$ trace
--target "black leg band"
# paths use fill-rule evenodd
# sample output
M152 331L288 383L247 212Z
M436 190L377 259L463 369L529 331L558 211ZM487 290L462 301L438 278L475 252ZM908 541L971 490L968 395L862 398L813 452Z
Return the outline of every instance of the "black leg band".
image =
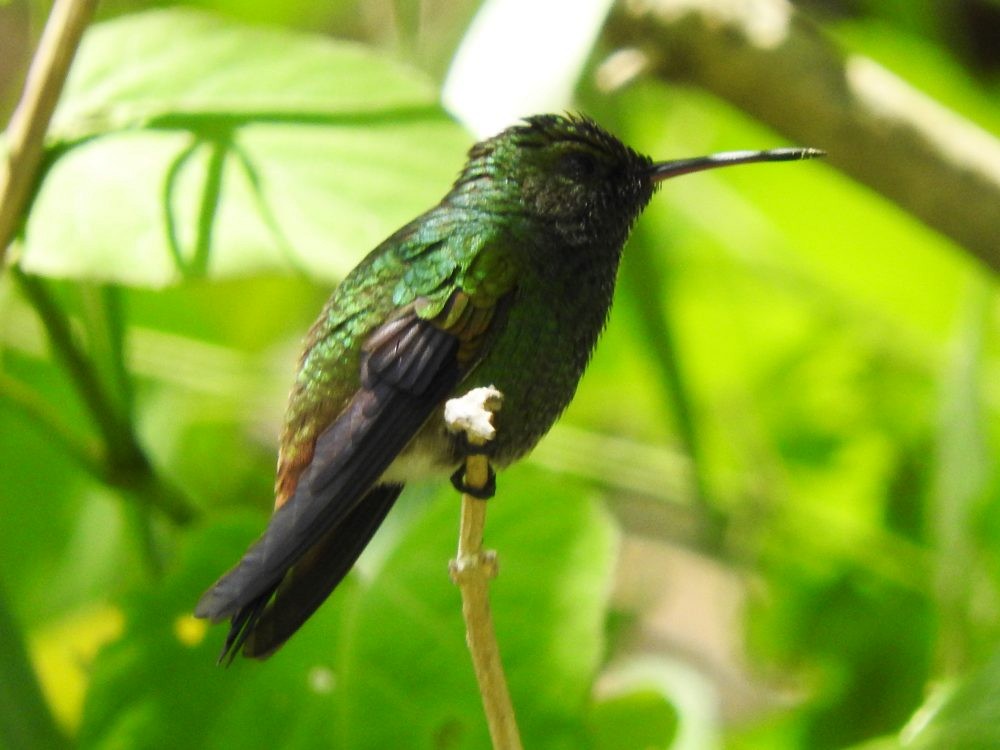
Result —
M471 487L465 483L465 466L464 463L451 475L450 480L455 489L474 498L482 500L487 500L491 498L495 495L496 487L496 475L492 467L488 465L488 476L486 484L482 487Z

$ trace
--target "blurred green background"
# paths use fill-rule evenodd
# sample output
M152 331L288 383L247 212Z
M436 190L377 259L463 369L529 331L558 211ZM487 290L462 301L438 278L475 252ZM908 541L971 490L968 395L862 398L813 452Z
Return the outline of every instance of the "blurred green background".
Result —
M411 487L352 575L298 636L268 662L213 666L224 633L189 616L199 595L262 529L270 509L277 433L300 342L335 281L383 237L444 195L475 137L440 106L444 78L480 4L472 0L207 0L191 5L109 0L86 37L51 129L44 174L0 284L0 746L12 748L483 748L489 743L464 642L458 594L446 576L457 533L458 497L445 483ZM501 555L493 609L527 748L1000 748L1000 492L994 455L1000 414L998 303L991 274L960 247L822 162L735 169L684 178L662 188L629 241L609 327L568 413L530 458L501 475L485 541ZM994 0L802 0L795 8L844 51L870 57L994 136L1000 131L1000 4ZM664 159L728 149L782 146L784 138L704 91L643 76L607 91L593 81L614 47L570 22L579 6L567 1L562 36L585 39L586 55L566 82L576 95L546 108L587 110L637 149ZM0 2L0 109L9 116L48 9L46 2ZM517 27L539 22L529 4L506 3Z

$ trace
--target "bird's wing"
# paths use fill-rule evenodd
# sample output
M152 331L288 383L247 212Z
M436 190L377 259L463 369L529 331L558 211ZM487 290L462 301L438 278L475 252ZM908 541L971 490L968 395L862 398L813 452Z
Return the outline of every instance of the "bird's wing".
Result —
M360 368L360 386L340 415L316 438L309 463L301 470L291 498L276 510L263 536L253 544L236 567L223 576L199 601L194 614L216 621L232 617L253 623L287 572L333 529L344 523L364 496L481 355L491 327L503 305L478 306L463 291L456 291L431 319L422 318L420 300L378 328L365 342Z
M218 620L234 615L239 610L279 584L287 570L330 529L338 525L414 435L433 410L461 378L457 361L458 339L449 332L411 313L386 323L373 334L378 344L362 355L360 386L340 416L316 438L310 461L299 476L293 496L276 510L263 536L247 552L239 563L202 597L194 614Z

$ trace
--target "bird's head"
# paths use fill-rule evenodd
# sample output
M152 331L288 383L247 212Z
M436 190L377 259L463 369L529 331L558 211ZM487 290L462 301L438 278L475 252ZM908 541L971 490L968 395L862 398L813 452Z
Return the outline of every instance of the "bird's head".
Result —
M469 161L455 188L469 198L482 199L486 210L521 214L540 221L543 227L557 232L562 240L575 244L610 235L623 241L632 223L654 193L654 182L650 177L651 159L637 153L591 120L578 116L538 115L472 147L469 154Z
M575 115L537 115L471 147L468 162L448 198L455 202L489 212L521 215L537 221L537 228L554 232L567 244L610 243L620 248L636 218L652 197L659 183L667 178L718 167L754 162L802 159L823 155L820 150L791 148L766 151L739 151L658 163L636 152L589 118Z

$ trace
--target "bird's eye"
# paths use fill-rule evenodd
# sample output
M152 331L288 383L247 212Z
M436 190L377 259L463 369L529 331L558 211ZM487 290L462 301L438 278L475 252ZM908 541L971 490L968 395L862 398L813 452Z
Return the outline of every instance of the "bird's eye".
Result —
M597 163L593 156L589 154L580 152L572 152L563 157L562 164L563 172L572 179L576 180L585 179L593 175L597 170Z

